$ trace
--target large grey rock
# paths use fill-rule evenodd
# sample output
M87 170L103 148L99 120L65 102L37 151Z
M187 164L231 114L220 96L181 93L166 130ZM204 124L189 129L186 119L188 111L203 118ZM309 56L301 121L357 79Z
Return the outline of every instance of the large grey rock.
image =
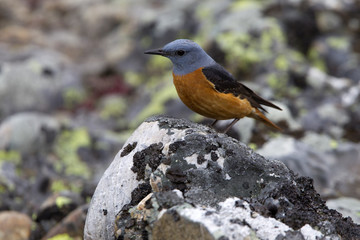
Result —
M310 177L314 180L314 184L317 190L324 196L344 195L349 197L360 198L360 191L358 187L360 183L360 144L345 142L338 142L324 134L307 133L300 141L289 137L280 137L269 140L263 147L257 150L258 153L270 159L277 159L285 163L290 169L299 174Z
M360 224L360 200L354 198L344 197L340 197L340 198L328 200L326 204L330 208L335 209L341 213L344 215L342 216L348 216L352 218L355 223Z
M1 123L0 128L0 150L12 150L17 151L23 154L37 153L44 152L48 151L53 144L56 136L60 129L60 124L57 119L48 115L40 113L32 112L21 112L13 115L7 118Z
M355 236L360 237L360 227L352 223L351 219L343 219L337 211L329 210L313 188L311 179L296 176L279 161L265 159L240 142L216 132L208 127L177 119L162 117L152 117L142 124L127 141L104 174L98 185L91 202L87 217L84 233L85 240L100 239L114 239L114 237L140 239L151 236L155 239L163 239L156 232L157 227L163 216L175 211L175 222L179 215L193 223L195 216L188 217L183 210L190 205L189 212L204 214L203 210L215 211L219 219L232 209L227 204L237 198L244 200L254 216L261 215L268 218L258 218L265 221L261 226L268 226L268 229L260 229L251 224L233 231L240 236L247 236L251 233L261 239L292 239L288 236L306 236L302 232L310 229L320 236L335 240L340 236L347 238ZM211 222L204 224L206 214L196 222L210 234L208 239L222 239L220 235L216 235ZM230 233L224 229L230 226L225 222L221 231L225 237L231 238ZM272 231L273 237L262 236L260 231ZM283 227L277 232L272 228L275 224ZM194 226L179 231L185 233ZM311 227L317 227L322 233L315 231ZM178 197L170 193L173 189Z
M81 92L81 90L77 90L80 86L78 74L69 67L69 60L63 55L57 52L48 50L43 50L36 48L31 48L28 53L25 51L17 56L13 53L9 59L0 59L0 118L21 111L51 111L64 105L66 95L65 93L71 85L73 92Z

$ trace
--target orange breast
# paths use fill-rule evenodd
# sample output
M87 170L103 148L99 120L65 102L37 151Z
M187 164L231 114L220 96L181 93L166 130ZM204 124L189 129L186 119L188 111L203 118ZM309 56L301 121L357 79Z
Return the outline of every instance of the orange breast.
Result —
M207 80L205 76L202 72L202 67L197 70L188 74L180 76L173 74L174 85L175 85L178 95L185 105L194 111L204 116L220 120L236 118L241 118L250 115L253 110L253 108L248 100L238 98L229 93L227 94L221 93L216 91L213 84Z

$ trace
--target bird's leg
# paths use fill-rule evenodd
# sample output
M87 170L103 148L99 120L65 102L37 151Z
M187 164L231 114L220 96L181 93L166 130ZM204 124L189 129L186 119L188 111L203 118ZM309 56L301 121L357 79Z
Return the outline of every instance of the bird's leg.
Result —
M209 126L214 127L218 120L216 118L214 121L214 122Z
M239 118L235 118L228 126L224 131L223 133L227 133L228 130L230 130L230 128L240 120Z

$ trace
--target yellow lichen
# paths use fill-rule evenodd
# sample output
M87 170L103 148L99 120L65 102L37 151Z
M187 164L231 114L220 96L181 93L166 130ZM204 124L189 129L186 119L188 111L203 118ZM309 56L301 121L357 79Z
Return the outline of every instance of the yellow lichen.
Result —
M53 181L50 188L52 192L60 192L65 190L69 190L69 189L62 180L56 180L54 181Z
M75 239L71 237L66 233L61 233L63 234L59 234L55 236L48 239L49 240L73 240Z
M126 109L127 106L124 98L120 96L114 96L112 97L108 97L105 101L102 107L100 112L100 116L105 119L108 119L112 117L119 117L123 114Z
M64 103L66 108L70 109L74 107L80 103L85 99L86 95L83 89L71 88L70 88L63 92Z
M328 71L326 65L324 61L320 56L316 47L314 47L310 49L309 54L309 58L312 63L312 65L324 72Z
M16 165L20 164L21 162L21 154L18 152L14 150L4 151L6 150L0 150L0 162L6 161L8 162L12 162Z
M172 99L177 98L177 95L176 90L172 83L172 81L169 81L162 89L158 91L154 91L152 98L150 102L138 115L135 120L131 123L131 127L135 127L141 122L148 117L153 115L160 114L164 113L165 109L165 104L168 100Z
M59 172L64 172L68 176L81 176L85 178L90 178L90 170L86 164L79 158L78 152L79 148L84 147L89 147L91 142L90 141L90 136L85 128L80 128L71 131L69 130L64 131L58 136L56 145L55 152L58 157L61 160L55 164L55 169Z
M332 47L336 49L344 50L348 49L350 45L349 40L343 37L329 37L327 40L328 44Z
M63 208L64 206L69 204L70 202L71 204L71 199L67 197L63 196L58 196L55 201L56 205L59 209Z
M288 59L283 55L279 55L275 60L275 66L278 70L283 71L287 71L289 67Z
M240 10L245 10L249 8L255 8L259 7L259 3L257 1L251 0L239 0L232 3L231 8L233 11Z

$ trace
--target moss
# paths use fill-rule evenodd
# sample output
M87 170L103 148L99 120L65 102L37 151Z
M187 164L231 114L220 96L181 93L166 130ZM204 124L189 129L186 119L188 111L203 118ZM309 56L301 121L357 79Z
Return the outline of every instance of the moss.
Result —
M90 177L90 171L88 167L79 157L78 152L79 148L84 147L89 147L91 142L90 137L86 129L81 128L70 131L68 130L62 132L57 139L55 150L56 155L58 156L61 161L58 161L56 165L55 164L55 169L59 172L64 172L68 176L80 176L86 178L86 179Z
M71 237L66 233L62 233L64 234L59 234L55 236L48 239L49 240L73 240L75 239Z
M66 108L71 109L73 108L82 102L83 102L86 97L86 95L83 89L74 88L70 88L63 92L64 103Z
M347 50L349 48L350 44L349 45L349 40L343 37L330 37L326 40L329 45L333 48L341 50Z
M61 209L66 205L70 204L72 200L70 198L63 196L59 196L57 197L55 202L57 207L60 209Z
M1 162L5 161L14 163L15 165L19 165L21 162L21 154L19 152L12 150L8 151L2 150L0 150L0 162Z

